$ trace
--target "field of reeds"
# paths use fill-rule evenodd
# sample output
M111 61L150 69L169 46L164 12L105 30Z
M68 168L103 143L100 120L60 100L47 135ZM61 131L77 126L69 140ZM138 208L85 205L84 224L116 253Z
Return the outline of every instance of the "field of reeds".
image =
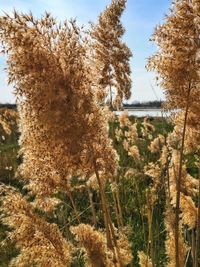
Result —
M119 164L115 179L106 185L105 191L109 204L109 208L112 221L122 232L116 229L116 235L120 234L124 258L132 266L166 266L168 260L170 247L168 247L169 237L168 226L172 212L168 206L166 194L169 193L172 182L168 176L169 167L165 153L168 146L176 140L172 119L162 118L140 118L130 117L124 112L120 117L115 116L109 126L109 135L111 139L119 157ZM54 209L45 212L36 208L35 212L50 223L56 223L65 238L74 240L68 229L78 224L80 228L79 234L84 246L91 246L93 252L94 241L96 248L95 257L102 244L103 232L95 233L94 228L90 228L89 225L103 229L104 225L102 211L96 178L92 174L89 178L72 176L70 194L61 192L55 194L59 201ZM28 191L23 189L26 183L18 176L17 169L21 162L18 143L19 133L17 126L18 115L16 111L1 108L0 113L4 118L8 117L8 124L12 124L6 128L1 127L1 134L0 155L1 159L0 174L1 185L11 186L21 193L29 201L33 201L34 197L28 197ZM1 249L0 256L0 266L8 266L9 262L21 252L6 234L12 229L3 223L0 226ZM71 266L85 266L87 259L81 246L74 251L74 258ZM187 174L198 178L198 170L195 164L195 155L191 154L187 156ZM183 232L186 237L188 245L193 246L193 231L186 225ZM192 266L192 253L188 250L187 266ZM91 241L87 235L87 231L94 236ZM195 218L188 218L193 223ZM197 187L196 180L192 181ZM119 204L117 202L119 196Z
M158 151L151 151L150 146L153 139L158 136L164 140L168 133L172 132L173 127L169 119L155 118L149 119L149 122L140 118L128 117L122 115L119 120L117 116L110 124L109 133L119 157L119 169L116 177L116 181L106 187L106 193L109 200L112 220L117 225L123 224L123 230L128 236L130 244L130 253L132 253L134 266L138 266L138 252L142 251L154 253L154 259L156 264L162 263L162 267L166 261L165 242L166 233L164 225L165 190L164 186L160 187L159 198L151 193L153 185L152 177L144 172L144 168L150 161L156 162L159 157L160 149L163 145L163 143L154 148ZM99 205L98 186L95 177L91 176L86 182L83 178L73 177L72 181L71 196L75 201L70 203L70 197L65 194L58 194L57 196L60 202L54 210L42 215L50 222L57 224L67 238L71 238L66 225L74 226L81 221L82 223L96 226L103 227L102 214L101 208ZM7 134L3 128L1 128L1 138L0 153L1 159L0 178L2 184L15 186L25 197L27 193L23 188L24 184L16 174L17 167L21 162L18 154L19 146L17 142L19 134L16 121L18 116L16 111L1 109L0 114L11 114L13 119L12 130ZM9 229L2 223L0 229L2 245L0 266L6 266L11 259L19 253L12 242L6 239L6 233ZM127 150L126 144L132 134L137 134L138 138L140 154L138 159ZM113 195L115 192L115 185L120 196L121 210L122 214L116 216L115 209L118 209L113 201ZM73 266L84 266L84 259L83 252L77 250L76 260ZM126 135L118 131L126 131L129 135L128 139ZM152 227L151 231L149 227L149 222ZM154 245L149 246L151 241ZM149 236L149 230L152 232ZM160 183L162 179L160 176Z
M7 68L8 82L14 86L17 109L0 109L0 266L25 267L126 267L196 267L200 266L200 107L200 38L200 0L179 0L173 1L171 10L163 23L156 28L152 39L158 46L157 52L147 60L147 70L156 72L158 85L165 90L166 99L164 109L177 111L169 118L141 118L131 117L124 111L118 117L114 111L122 109L124 100L130 99L132 86L130 60L132 53L122 38L125 31L120 19L126 5L126 0L113 0L100 15L97 24L91 23L89 29L85 30L72 20L59 23L47 12L38 20L32 13L22 14L14 11L12 15L6 14L0 17L0 38L2 51L7 59Z

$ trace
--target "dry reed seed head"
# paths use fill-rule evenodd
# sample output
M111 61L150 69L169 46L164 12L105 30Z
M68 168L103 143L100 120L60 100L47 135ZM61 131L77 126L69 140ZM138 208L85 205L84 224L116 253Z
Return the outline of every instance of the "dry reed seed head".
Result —
M159 162L161 165L161 167L166 167L167 164L169 160L168 157L169 159L169 150L167 146L168 145L164 145L162 149L160 157Z
M192 197L194 197L198 195L198 187L199 183L198 179L197 179L193 177L189 174L187 172L185 164L183 167L183 181L184 187L183 191L188 195Z
M1 109L0 112L0 127L2 127L4 135L4 137L6 136L10 136L13 131L17 128L18 114L15 110L7 109ZM2 139L4 139L3 137Z
M122 130L117 128L115 131L115 135L118 142L122 141L124 135Z
M99 188L99 186L97 178L95 173L93 173L87 180L86 182L87 186L94 190L98 190ZM110 177L105 173L101 171L99 172L99 176L103 185L104 183L105 185L106 181L108 181Z
M119 118L119 124L121 128L128 127L132 124L131 123L129 119L129 115L127 111L126 111L122 112L123 113L119 116L118 120Z
M167 145L168 147L176 150L180 149L181 140L180 129L176 124L173 131L173 132L168 134L167 139Z
M52 212L57 205L61 203L61 202L58 198L54 198L52 197L50 198L36 198L35 200L32 204L33 208L36 208L41 210L47 213L50 212Z
M79 29L74 21L64 23L58 27L52 15L47 14L39 20L35 20L32 16L15 13L14 18L9 16L1 17L0 38L7 49L8 61L8 74L10 82L14 83L18 101L20 117L20 129L22 134L20 140L23 163L18 170L22 176L30 181L28 188L32 190L35 195L49 197L57 190L70 190L69 177L73 174L78 174L92 170L94 160L96 160L98 170L107 173L115 173L117 162L117 157L108 135L107 113L97 105L90 80L90 69L87 62L86 53Z
M139 161L141 158L139 150L137 146L135 145L134 145L128 148L128 155L132 157L134 160Z
M132 260L133 256L132 257L131 245L127 237L124 233L120 233L119 236L119 240L118 238L117 243L119 251L120 257L120 261L122 262L123 266L126 266L130 264Z
M149 149L151 153L161 153L162 147L165 143L165 137L163 135L159 134L158 137L155 138L150 144L148 148Z
M188 130L187 128L187 132L185 142L185 146L184 153L187 154L193 153L195 152L199 152L200 150L200 132L193 128L189 128Z
M123 112L118 118L120 128L116 128L115 133L117 141L119 141L119 142L124 140L130 143L130 144L134 144L137 143L138 139L137 123L132 124L130 120L129 119L128 112Z
M165 243L166 251L168 258L168 262L166 266L167 267L172 267L176 266L175 253L175 240L174 235L171 231L170 233L168 233L167 239ZM184 243L183 238L180 238L179 245L179 249L180 263L179 261L180 267L184 267L185 265L186 255L188 251L188 248L186 244Z
M150 70L155 70L158 75L158 82L161 87L165 89L166 97L169 105L168 106L175 109L179 108L185 110L189 92L190 92L190 99L189 104L190 108L190 112L194 112L197 116L200 112L198 101L200 93L199 87L200 81L198 56L199 52L199 36L200 30L197 21L199 22L199 15L197 12L199 5L198 1L182 0L183 1L175 0L173 4L168 16L166 16L165 22L157 27L152 38L153 41L157 44L159 48L156 54L153 55L149 60L147 67Z
M89 266L93 267L108 266L115 266L113 265L112 264L113 258L113 254L107 247L107 243L106 239L105 234L99 231L95 230L92 226L84 224L79 224L78 226L74 227L70 227L71 232L75 235L76 242L80 242L80 244L86 251L88 259L88 262Z
M181 185L181 189L180 187L181 192L192 197L194 197L197 195L198 191L198 180L190 175L191 174L188 174L186 165L184 164L183 163L182 170L182 174ZM180 162L180 155L179 151L175 150L173 150L172 153L172 157L169 170L169 178L170 188L171 192L175 199L176 191L176 182L178 175L179 168Z
M150 176L152 179L153 183L153 187L156 189L158 189L161 184L162 171L159 165L154 163L150 163L146 166L145 166L144 170L146 175Z
M128 141L137 142L138 138L137 123L133 123L135 124L131 124L128 129L128 132L125 132L126 136L126 137L130 140Z
M155 131L155 127L150 123L149 118L150 117L145 117L143 123L142 123L144 127L147 131L153 131L151 132Z
M149 118L146 117L142 123L142 127L143 126L141 130L142 134L144 138L147 138L151 140L152 138L152 134L155 130L155 127L149 122Z
M182 193L181 192L180 199L180 209L181 213L180 218L181 218L182 224L186 225L190 228L188 229L193 229L196 227L197 221L197 217L198 211L196 207L194 202L190 196L187 196ZM173 191L171 191L172 198L171 203L174 208L176 205L176 201L175 196L173 193Z
M197 209L194 202L192 198L198 191L198 180L189 175L186 170L186 166L184 165L183 164L182 171L182 175L181 184L180 191L181 189L180 198L180 207L182 223L188 225L189 228L192 229L196 227L197 217ZM178 175L180 160L180 153L177 151L173 151L172 160L172 165L169 170L169 179L170 187L171 203L174 208L176 205L176 193L177 195L176 187L176 183Z
M105 234L99 231L95 230L92 226L84 224L79 224L78 226L74 227L70 227L71 232L75 235L76 240L83 246L86 251L88 258L88 263L93 267L108 266L112 267L117 266L115 262L113 252L107 247L107 243L106 239ZM119 249L120 259L124 267L125 266L126 266L131 262L132 258L131 247L129 242L125 234L123 233L119 233L119 237L117 241L118 249Z
M189 112L187 121L187 125L186 132L184 150L184 154L194 153L199 151L200 147L199 142L200 144L200 128L198 124L199 116L197 118L197 115L191 112ZM173 122L176 126L174 130L174 134L177 135L177 141L178 139L181 144L182 132L183 132L184 118L185 117L184 112L181 112L177 113L173 120Z
M124 177L128 179L136 178L139 174L140 176L140 174L137 169L129 168L126 172Z
M191 197L181 194L180 201L180 208L182 213L181 216L182 223L188 226L190 230L196 228L197 223L198 209L196 207L194 202Z
M129 157L130 156L137 161L139 161L141 158L139 149L137 146L138 136L137 127L137 123L132 124L130 120L129 119L128 112L123 112L119 117L119 124L120 128L115 130L117 131L115 133L118 141L123 141L122 143L124 148L128 153Z
M175 225L175 214L171 208L167 206L167 210L165 216L165 224L167 232L167 238L165 242L166 254L167 252L168 260L167 267L172 267L176 266L175 244L175 235L174 231ZM184 242L184 239L180 230L179 239L179 251L180 267L184 267L185 265L185 261L187 252L189 248L188 247Z
M125 8L126 2L125 0L113 0L109 6L108 5L106 9L100 16L97 25L92 25L90 33L92 40L92 47L94 51L91 58L92 63L93 67L93 72L95 79L95 86L100 89L96 92L98 92L99 100L101 102L108 100L110 106L114 106L119 109L121 108L123 99L129 99L131 94L131 70L129 61L132 54L130 50L127 46L121 39L125 31L120 21L121 16ZM111 98L113 98L112 104L111 102Z
M128 151L130 146L129 142L126 140L123 141L123 146L126 151Z
M28 203L22 195L12 188L4 185L1 185L0 189L2 205L1 207L2 217L2 222L12 228L12 232L8 232L8 237L11 241L15 243L20 250L20 254L15 258L11 262L10 266L32 266L35 264L38 266L70 266L71 260L72 247L68 241L62 237L62 236L57 225L48 223L43 219L34 213L30 203Z
M199 170L200 168L200 159L198 155L195 155L195 165Z
M138 254L139 259L139 263L140 267L152 267L153 265L151 260L149 256L144 253L143 251L139 251Z

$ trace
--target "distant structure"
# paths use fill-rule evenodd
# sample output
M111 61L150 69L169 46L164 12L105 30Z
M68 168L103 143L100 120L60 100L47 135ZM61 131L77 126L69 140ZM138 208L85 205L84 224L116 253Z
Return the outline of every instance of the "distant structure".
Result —
M3 104L0 103L0 108L14 109L18 108L17 107L16 104L11 104L7 103Z
M129 103L123 104L123 108L126 109L142 108L145 109L149 108L154 109L154 108L157 109L163 108L162 107L164 103L165 102L160 100L160 101L155 100L157 101L138 102L135 102L128 104Z

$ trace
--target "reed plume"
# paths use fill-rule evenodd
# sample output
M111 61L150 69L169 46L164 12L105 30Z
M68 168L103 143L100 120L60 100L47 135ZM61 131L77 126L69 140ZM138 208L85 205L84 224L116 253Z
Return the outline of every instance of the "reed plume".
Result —
M164 23L156 28L152 40L158 45L159 49L149 60L147 67L150 70L155 70L158 75L157 79L160 86L165 89L165 93L167 97L168 107L171 108L180 108L184 113L184 119L183 123L180 147L180 155L179 170L177 175L176 192L176 216L175 233L176 265L178 267L180 266L179 247L179 222L180 200L183 158L188 120L189 113L191 112L199 116L199 105L198 101L200 93L199 86L200 82L199 69L199 21L199 1L181 0L182 1L177 0L173 2L171 10Z
M2 214L0 220L14 230L8 233L7 239L15 244L20 250L20 254L12 260L9 266L23 267L28 266L56 266L63 267L70 266L72 259L72 245L67 240L63 238L57 225L48 223L33 212L33 207L18 191L10 187L0 184L1 210Z
M94 83L98 89L97 96L100 102L105 102L105 100L108 100L110 108L111 107L121 108L123 99L129 99L131 95L131 71L129 62L132 54L126 43L122 41L122 37L125 31L125 30L120 21L120 18L125 8L126 4L126 0L112 0L111 4L107 6L104 12L101 13L99 17L97 25L92 24L90 34L92 38L92 45L93 51L92 64L94 67L95 79Z

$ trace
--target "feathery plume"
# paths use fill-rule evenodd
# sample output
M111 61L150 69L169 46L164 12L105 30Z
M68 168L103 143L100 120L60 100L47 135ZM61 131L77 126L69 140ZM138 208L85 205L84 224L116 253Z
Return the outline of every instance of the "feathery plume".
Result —
M31 205L21 194L12 188L0 184L1 206L2 218L0 220L14 230L8 234L8 239L15 243L20 250L20 254L10 262L10 266L22 267L35 265L42 266L53 266L62 267L70 266L71 260L72 247L68 241L62 237L62 236L57 225L48 223L43 219L39 217L36 213L34 213Z
M131 72L130 65L129 61L132 54L130 50L127 46L121 39L125 31L120 21L120 18L125 8L126 0L112 0L111 4L107 7L105 11L100 15L97 25L92 25L92 30L91 28L90 34L92 38L92 47L94 50L93 60L94 62L96 85L98 89L99 87L98 94L99 100L104 102L108 96L109 100L109 104L112 109L114 104L115 108L120 108L122 104L123 98L129 99L131 94L131 77L130 79ZM113 93L115 96L114 98Z

